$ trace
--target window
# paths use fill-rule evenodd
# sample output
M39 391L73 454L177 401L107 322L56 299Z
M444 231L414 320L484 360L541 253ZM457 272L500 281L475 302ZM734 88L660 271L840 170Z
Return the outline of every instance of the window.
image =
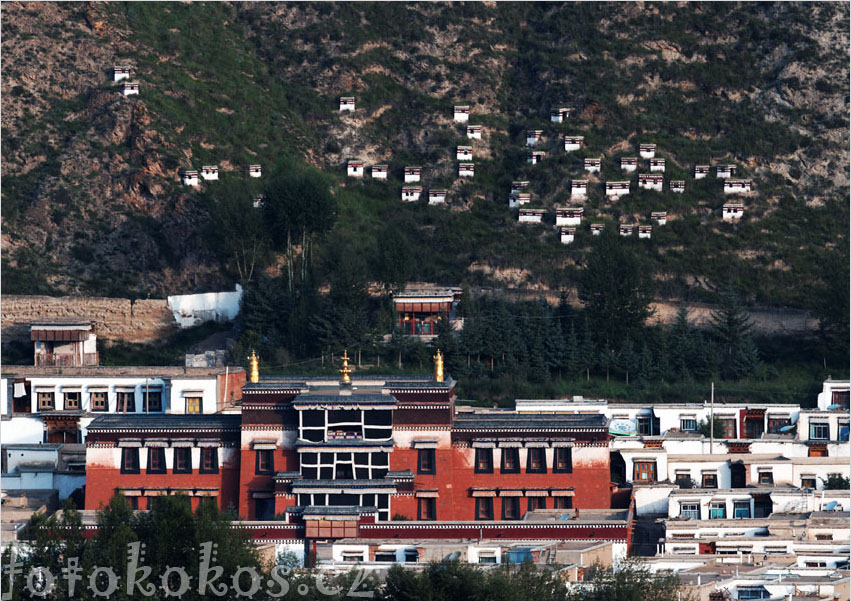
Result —
M675 475L675 482L678 486L683 489L688 489L693 488L693 483L691 479L690 472L677 471Z
M271 520L274 515L274 498L270 497L266 498L257 498L254 500L255 512L255 520ZM358 560L362 560L361 556ZM272 451L270 450L262 450L265 451Z
M554 449L554 462L553 473L572 473L572 447L559 447Z
M436 498L418 498L418 520L425 520L432 521L436 520Z
M504 448L502 451L502 458L501 473L520 473L519 454L519 450L515 448Z
M527 462L526 473L547 473L546 454L544 448L529 448L527 451Z
M791 422L789 417L768 417L768 429L769 433L779 433L781 428L788 426Z
M741 586L737 588L738 592L738 600L749 600L768 599L769 597L768 591L762 586Z
M710 502L709 515L710 519L726 519L726 502Z
M185 447L183 448L174 448L174 455L173 472L176 474L186 474L192 472L191 453L191 449Z
M272 474L273 470L273 450L264 450L256 450L256 465L255 474Z
M841 409L849 410L849 403L851 403L851 391L834 391L832 394L832 405L839 405Z
M717 420L722 427L722 433L713 433L716 437L728 439L736 439L736 422L735 418L718 418Z
M680 420L680 427L682 431L697 431L697 421L695 417L682 417Z
M54 410L54 392L37 392L38 406L38 410Z
M502 520L519 520L520 516L520 497L506 497L502 499Z
M492 552L485 553L479 554L479 559L478 564L496 564L496 554Z
M65 410L79 410L80 408L81 392L64 392L64 406Z
M839 421L838 426L838 442L849 442L849 421Z
M761 485L774 485L773 475L773 471L766 471L760 470L758 473L758 483Z
M476 520L481 520L488 521L493 520L493 498L487 497L476 498Z
M211 474L218 473L218 450L214 447L206 447L201 449L201 459L199 472L203 474Z
M134 448L122 448L121 473L128 474L138 474L140 469L139 466L139 448L132 447Z
M116 396L117 400L117 409L116 411L120 413L135 412L135 392L117 392Z
M139 508L139 497L137 496L131 496L126 498L128 503L130 506L132 510L138 510Z
M165 448L148 448L148 455L147 474L162 474L166 472L165 452Z
M801 477L801 488L809 488L816 489L817 485L816 484L816 478L813 476Z
M810 423L810 439L817 440L825 440L829 439L829 423Z
M700 508L698 503L694 502L680 502L680 517L688 519L699 520L700 518Z
M158 390L151 390L146 392L143 392L145 412L158 412L162 411L162 392Z
M476 448L475 453L475 473L493 473L493 449Z
M834 536L830 533L816 533L815 537L817 541L832 541Z
M201 414L201 397L186 397L186 414Z
M636 461L634 467L634 475L633 480L639 482L655 482L656 478L656 461Z
M733 501L734 509L734 518L750 518L751 514L750 509L750 501Z
M395 552L376 552L374 556L374 562L387 562L394 563L396 560L396 556Z
M761 418L750 419L746 418L745 423L745 428L746 438L751 439L756 439L761 437L764 431L764 420Z
M546 497L528 497L528 510L531 511L543 509L546 509Z
M107 393L108 392L104 391L91 392L91 407L92 411L107 411Z
M554 509L572 509L572 496L554 496Z
M651 424L651 416L637 416L637 435L652 435Z
M717 473L703 473L702 477L701 488L717 488Z
M435 449L420 449L418 452L418 474L430 474L432 475L436 473L435 456Z

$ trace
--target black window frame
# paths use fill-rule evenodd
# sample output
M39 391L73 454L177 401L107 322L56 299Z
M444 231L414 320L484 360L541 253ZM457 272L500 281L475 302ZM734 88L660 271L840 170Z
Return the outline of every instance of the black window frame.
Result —
M146 474L166 474L167 470L167 467L165 455L165 447L147 447L148 457L146 469ZM160 467L156 469L152 468L153 460L156 456L157 462L160 463Z
M493 497L477 497L475 504L475 520L480 521L492 521L494 516L493 511Z
M269 475L274 474L274 450L268 449L257 449L255 455L255 474L260 475ZM268 454L268 460L269 468L261 468L261 457Z
M557 473L568 474L573 472L572 451L572 447L566 446L568 447L558 447L554 448L553 469L553 473ZM559 465L561 461L559 455L566 454L566 467L562 468Z
M701 476L701 488L712 489L718 489L718 484L717 473L703 473ZM707 482L711 479L712 483Z
M573 496L553 496L554 501L553 505L553 509L566 510L573 508Z
M199 474L219 474L218 448L214 447L201 447L201 455L199 465ZM205 455L209 455L212 459L212 468L205 468Z
M145 412L163 412L163 392L160 390L153 390L151 391L143 391L143 407ZM149 399L154 395L158 395L158 407L154 408L149 408Z
M140 448L136 447L124 447L122 450L120 474L140 474L140 463L139 452ZM131 465L128 468L128 460L132 459Z
M474 473L485 474L491 474L494 472L493 459L493 449L489 448L475 448L474 469ZM487 459L487 466L483 467L480 467L480 456Z
M192 467L192 459L191 448L187 447L175 447L173 450L173 474L190 474L193 472ZM183 469L178 469L178 456L185 455L186 465Z
M520 509L520 497L503 497L501 507L502 514L501 515L502 520L519 520L522 516ZM510 517L506 511L510 508L516 512L516 516Z
M437 521L437 509L436 498L429 498L421 497L417 499L417 520L428 521ZM431 512L423 512L424 509L428 509L430 507Z
M527 449L527 455L526 472L532 474L547 474L547 461L545 448L534 447ZM540 468L533 468L532 463L533 455L540 455Z
M542 496L533 496L528 498L527 510L531 511L547 509L547 503L546 505L547 498Z
M519 456L519 448L502 448L500 474L518 474L521 472ZM506 459L509 454L513 456L513 460L514 468L506 468Z
M417 468L417 474L430 475L436 474L436 458L435 449L431 448L425 448L423 449L418 449Z

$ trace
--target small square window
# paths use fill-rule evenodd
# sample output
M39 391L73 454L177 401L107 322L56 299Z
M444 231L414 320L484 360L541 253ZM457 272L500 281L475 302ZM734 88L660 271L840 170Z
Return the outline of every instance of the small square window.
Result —
M702 488L717 488L717 473L707 473L702 475L702 485L701 483Z
M108 392L104 391L91 392L91 407L92 411L100 412L107 411L108 407L107 400L107 393Z
M758 483L761 485L774 485L773 475L773 471L758 471Z
M680 423L682 431L697 431L697 422L696 418L681 418Z
M64 392L64 406L65 410L79 410L80 408L81 393L79 391L75 392Z
M809 488L816 489L817 486L815 477L802 477L801 482L801 488Z
M54 392L37 392L38 406L38 411L47 410L54 410Z
M201 397L186 397L186 414L201 414Z
M435 456L435 449L420 449L418 452L418 474L428 474L432 475L436 473Z

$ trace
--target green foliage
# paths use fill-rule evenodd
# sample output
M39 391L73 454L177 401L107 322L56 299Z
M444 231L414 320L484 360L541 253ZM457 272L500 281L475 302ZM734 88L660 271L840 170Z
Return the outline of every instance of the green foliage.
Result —
M830 474L827 480L823 479L825 489L832 490L851 489L851 479L840 474Z
M634 559L620 560L616 569L597 566L593 567L590 583L577 585L571 591L570 599L577 600L674 600L683 598L683 593L679 578L676 574L665 572L654 573L641 561Z

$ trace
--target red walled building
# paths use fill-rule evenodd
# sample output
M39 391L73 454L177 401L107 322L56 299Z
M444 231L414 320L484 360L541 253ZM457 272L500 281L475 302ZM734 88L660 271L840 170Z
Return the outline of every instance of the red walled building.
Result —
M610 508L613 489L610 474L607 419L601 414L534 414L503 410L455 407L454 380L442 376L441 359L434 375L352 377L344 367L343 380L327 377L275 377L247 383L243 389L241 415L183 416L103 416L90 424L88 437L86 509L98 509L118 490L126 494L140 510L146 508L148 496L188 492L196 506L200 497L214 497L222 509L233 504L247 521L278 521L305 529L306 537L350 537L366 524L394 526L394 519L408 522L477 523L482 527L524 520L527 511ZM209 469L213 456L218 463L216 472Z

